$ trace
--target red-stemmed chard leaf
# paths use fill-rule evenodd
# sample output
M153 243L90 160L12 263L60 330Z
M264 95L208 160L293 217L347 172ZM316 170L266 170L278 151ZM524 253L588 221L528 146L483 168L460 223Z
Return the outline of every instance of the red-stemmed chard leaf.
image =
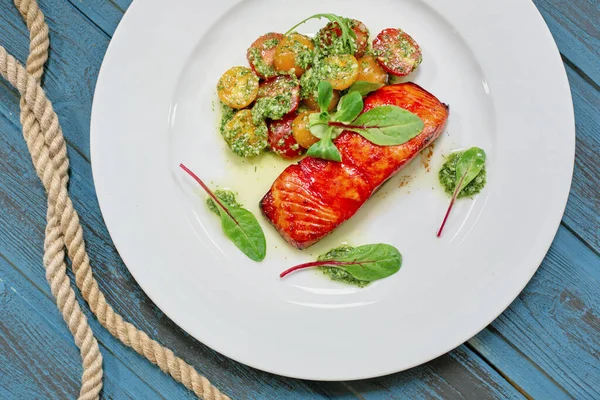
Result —
M213 200L218 207L220 215L222 228L225 235L245 254L251 259L255 261L262 261L266 255L266 240L264 234L257 220L251 212L243 208L228 205L222 202L199 177L183 164L180 164L180 168L193 178L206 192Z
M457 184L455 189L449 206L447 210L442 223L437 233L437 237L440 237L445 226L451 211L459 193L479 174L485 165L486 155L482 149L477 147L472 147L463 153L457 163L456 168L456 172Z
M329 259L322 259L324 255L320 256L318 261L301 264L290 268L279 275L282 278L295 271L308 268L319 267L329 267L340 268L359 281L370 282L384 278L394 274L400 269L402 261L402 257L399 251L393 246L386 244L373 244L351 248Z
M376 145L385 146L399 145L405 143L422 132L424 125L423 121L416 115L405 109L392 105L382 105L365 112L349 123L341 123L337 121L332 121L328 124L334 127L352 131L357 133Z

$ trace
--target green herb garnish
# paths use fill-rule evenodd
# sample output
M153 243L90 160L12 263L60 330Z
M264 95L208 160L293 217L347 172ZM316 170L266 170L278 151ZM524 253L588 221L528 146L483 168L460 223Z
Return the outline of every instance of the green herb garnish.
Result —
M436 237L440 237L449 215L453 207L455 201L460 192L465 189L466 186L477 177L484 167L486 159L486 154L481 148L473 147L464 152L457 161L456 168L456 182L457 182L451 201L444 218Z
M402 108L391 105L378 106L360 115L363 108L362 95L357 91L350 92L341 98L336 113L332 116L327 110L333 94L332 86L326 81L321 81L318 86L318 102L321 112L309 115L309 129L313 135L321 140L312 145L308 150L307 155L314 157L341 162L341 156L333 141L343 130L349 130L357 133L376 145L385 146L399 145L405 143L419 134L422 130L424 125L422 120L416 115Z
M251 259L255 261L262 261L266 255L266 240L263 232L257 220L251 212L237 205L237 201L234 205L227 204L219 199L200 178L184 165L180 163L180 168L190 175L207 193L218 207L222 228L225 235L245 254Z
M440 183L443 187L446 194L451 198L458 182L456 175L456 168L459 160L464 152L465 151L458 151L449 154L445 159L445 161L438 173L438 178ZM458 199L465 197L472 197L480 192L486 184L486 168L484 167L479 174L458 193L457 198Z
M321 81L318 85L318 93L317 102L320 109L323 112L327 111L333 97L333 90L332 86L329 82L325 81Z
M331 118L327 110L333 97L333 92L332 85L326 81L321 81L318 85L318 103L321 113L314 113L309 116L309 129L311 133L321 140L312 145L308 150L306 154L312 157L341 162L341 155L332 140L335 138L334 133L334 128L329 126L328 122Z
M350 26L350 20L340 16L333 14L326 13L324 14L316 14L305 19L294 26L285 33L287 35L294 31L297 27L308 21L312 19L318 19L325 18L333 22L338 24L342 32L341 40L347 48L351 50L353 54L356 50L356 35Z
M233 117L235 113L234 109L221 102L222 115L221 120L220 127L220 131L221 135L224 135L225 127L225 126Z
M355 248L347 246L333 250L320 256L317 261L301 264L293 267L279 274L281 278L297 270L316 267L326 267L338 269L348 274L355 282L344 279L344 275L338 275L339 279L347 282L357 284L362 287L368 283L377 280L385 278L394 274L400 269L402 262L402 257L399 251L393 246L386 244L374 244L360 246Z
M382 105L384 106L375 107L359 116L351 125L344 126L344 129L351 130L360 134L368 140L375 144L382 146L388 146L397 145L405 143L419 134L423 129L424 123L419 117L405 109L391 105Z
M356 119L360 114L362 112L363 106L362 96L357 92L353 92L345 95L339 100L337 111L331 120L343 123L350 123Z
M369 93L374 91L384 86L383 84L364 81L355 81L348 89L348 93L355 92L359 92L362 96L366 96Z

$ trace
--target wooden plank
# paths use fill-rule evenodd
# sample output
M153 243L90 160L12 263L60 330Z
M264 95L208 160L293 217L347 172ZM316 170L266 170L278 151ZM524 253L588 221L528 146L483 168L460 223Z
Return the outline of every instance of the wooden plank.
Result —
M548 399L558 400L571 398L562 387L561 387L536 364L528 358L517 348L492 327L488 327L468 342L470 347L472 348L488 362L491 364L518 389L533 398Z
M600 255L600 173L600 160L598 156L600 152L600 88L585 79L573 69L571 65L567 63L566 68L571 87L574 105L577 131L576 157L572 188L563 221L580 237L584 240Z
M89 18L91 22L92 22L108 35L112 36L124 13L131 3L131 0L69 0L69 2L83 14Z
M561 0L533 0L549 27L561 53L582 70L598 84L600 84L600 24L600 2L592 0L569 1Z
M563 398L565 392L570 397L580 399L600 398L600 295L600 257L596 254L565 227L561 227L553 244L539 271L526 288L512 304L492 325L494 332L479 335L469 343L499 370L535 398ZM506 349L506 345L497 343L499 339L509 343L516 351Z
M16 271L6 260L0 257L0 349L0 399L17 399L50 398L55 399L74 398L79 392L81 369L79 352L53 301ZM138 377L109 351L101 345L105 369L105 384L102 395L106 398L156 398L161 396Z
M524 397L497 372L488 365L480 362L479 357L471 350L464 345L428 363L410 370L376 379L361 381L347 382L348 387L354 392L360 394L361 398L370 400L397 399L479 399L519 399Z

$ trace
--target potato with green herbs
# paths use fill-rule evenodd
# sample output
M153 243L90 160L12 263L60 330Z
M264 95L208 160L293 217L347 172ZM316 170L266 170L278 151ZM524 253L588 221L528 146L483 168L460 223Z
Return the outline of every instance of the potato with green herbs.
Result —
M223 74L219 80L217 86L217 92L221 101L228 106L237 109L241 109L251 104L257 97L259 86L259 78L251 69L244 67L238 66L230 69Z
M260 121L254 122L251 110L245 109L236 113L233 117L225 126L223 130L223 137L233 152L240 157L251 157L259 154L267 147L268 131L265 121Z

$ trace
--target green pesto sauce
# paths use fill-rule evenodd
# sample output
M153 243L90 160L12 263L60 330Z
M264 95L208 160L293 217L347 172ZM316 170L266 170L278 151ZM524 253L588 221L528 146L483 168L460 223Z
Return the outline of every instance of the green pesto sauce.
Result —
M294 42L303 47L294 54L296 54L295 58L297 65L301 68L305 70L311 65L315 57L315 53L307 47L298 42Z
M343 35L338 36L338 35L334 33L334 28L328 24L324 29L319 30L314 39L317 51L322 56L341 54L354 54L357 48L356 39L353 38L349 43L343 40ZM353 23L349 23L350 27L354 24ZM349 20L344 17L345 22ZM336 22L335 27L339 26Z
M231 120L225 124L223 131L223 138L235 154L241 157L250 157L257 156L267 147L268 129L264 119L254 122L251 114L249 110L242 110L235 114Z
M238 203L235 197L235 193L229 190L215 190L214 193L217 198L225 205L231 207L241 207L241 204ZM220 209L212 198L208 197L206 200L206 203L209 210L218 215L220 215Z
M240 89L242 90L237 90L239 93L238 97L240 97L242 101L245 101L247 98L252 96L254 91L255 91L259 84L259 78L255 74L250 68L244 68L239 74L240 77L245 77L248 75L253 75L249 79L245 79L245 85Z
M221 135L224 135L224 130L225 126L233 117L235 113L235 110L221 102L222 115L220 125L219 132L220 130Z
M261 50L258 48L250 48L248 56L250 62L254 67L254 68L258 74L264 77L272 77L277 75L277 72L273 66L265 63L262 57Z
M290 111L291 107L292 97L291 93L286 93L288 94L279 95L272 97L266 97L257 99L252 109L253 122L258 123L266 118L270 118L276 120L280 119Z
M301 91L301 98L305 99L312 97L316 98L318 94L318 86L319 82L325 80L329 81L346 79L347 76L351 76L356 72L357 64L355 63L346 63L346 65L342 66L329 58L322 58L314 61L313 67L305 72L300 79Z
M286 41L287 45L282 48L283 51L288 51L293 53L296 64L301 68L305 70L313 61L315 57L315 52L305 45L298 40L293 39ZM298 32L292 32L293 34Z
M317 62L301 76L300 80L301 92L301 98L304 99L312 97L316 97L317 93L318 84L322 79L320 75L319 62Z
M259 88L259 97L256 101L252 109L252 117L255 124L258 124L266 118L278 120L291 111L294 97L293 90L298 86L298 81L294 75L290 75L289 78L285 79L276 78L276 86L269 89L278 94L273 96L269 92L265 93L261 93Z
M446 159L446 161L440 170L438 176L440 183L448 195L452 196L457 185L456 166L463 152L458 151L450 154ZM457 198L471 197L481 192L486 183L486 171L485 166L478 175L458 194Z
M332 280L345 283L363 288L369 284L369 282L365 281L358 280L341 268L331 267L318 267L322 272ZM342 255L347 253L354 248L351 246L344 245L337 248L335 248L317 258L317 261L332 260Z
M373 50L373 54L374 56L382 59L384 64L389 65L393 65L400 62L399 58L405 62L411 62L414 69L422 63L422 53L416 61L412 59L413 54L417 51L416 47L404 36L399 36L397 39L401 51L398 55L397 50L394 46L385 46L383 50Z
M264 40L263 47L266 49L270 49L274 48L279 44L280 40L275 38L273 38L265 41Z
M246 133L236 136L236 139L231 142L230 145L231 150L237 155L243 157L251 157L256 156L262 152L267 146L268 130L266 122L262 121L256 125L253 135Z

